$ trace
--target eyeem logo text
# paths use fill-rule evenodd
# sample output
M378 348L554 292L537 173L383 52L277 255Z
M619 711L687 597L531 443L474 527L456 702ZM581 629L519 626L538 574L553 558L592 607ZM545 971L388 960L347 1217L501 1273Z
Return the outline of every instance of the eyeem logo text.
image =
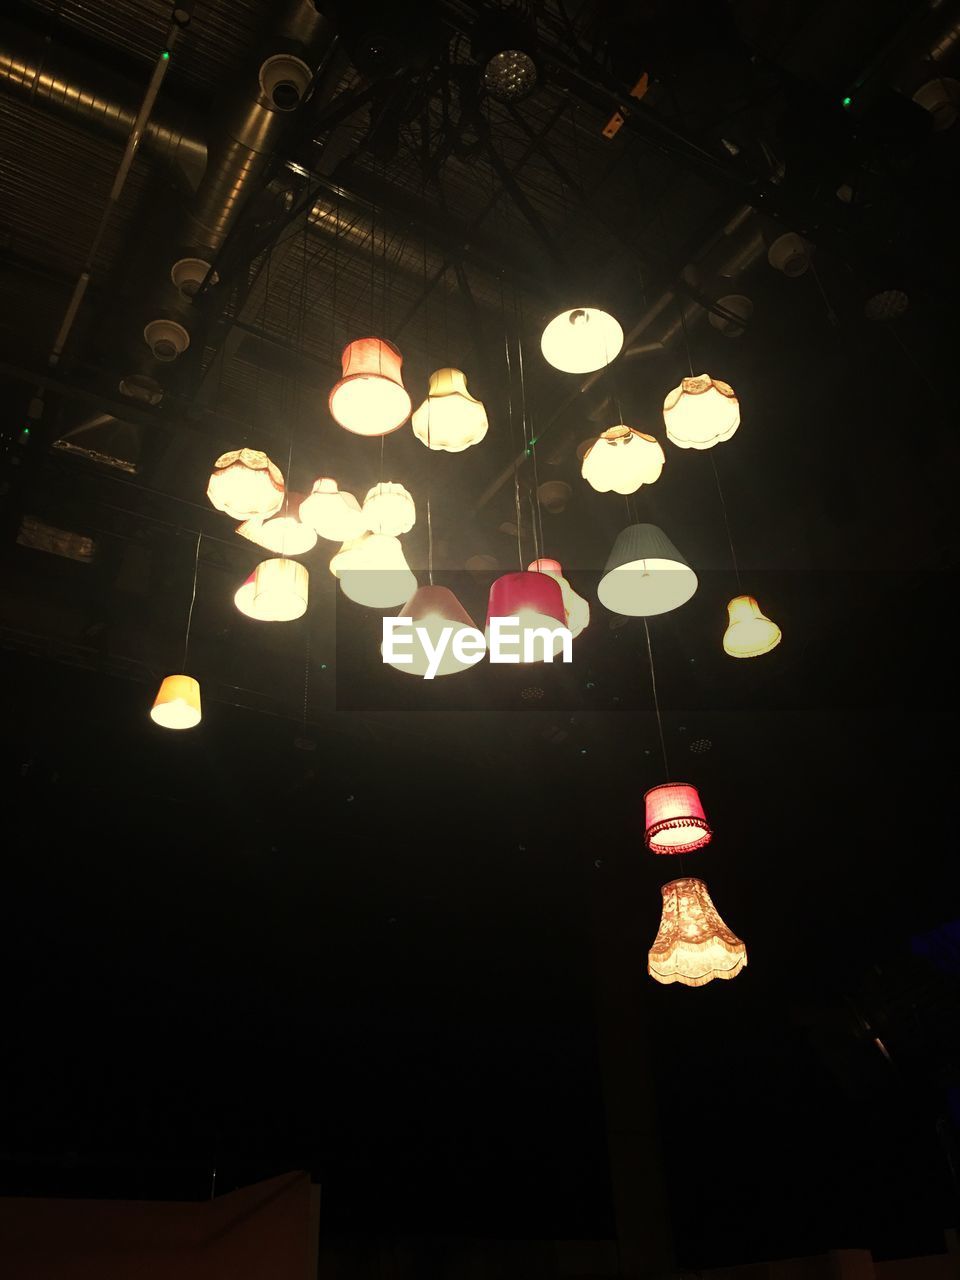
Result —
M383 617L382 654L384 663L394 666L410 666L414 673L422 673L424 679L432 680L445 665L450 670L476 665L488 651L488 640L479 629L452 625L432 626L416 625L411 617ZM492 617L489 621L489 658L492 663L552 662L557 654L564 663L572 662L572 633L563 626L522 626L518 616Z

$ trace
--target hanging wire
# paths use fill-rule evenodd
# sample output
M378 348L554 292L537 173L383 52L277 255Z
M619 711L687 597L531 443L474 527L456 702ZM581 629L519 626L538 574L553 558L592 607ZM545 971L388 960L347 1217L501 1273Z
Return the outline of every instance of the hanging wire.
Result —
M648 620L644 616L644 623L654 705L658 728L665 775L665 780L669 781L670 774L659 702Z
M187 674L187 666L190 636L197 589L199 559L202 536L202 530L197 533L197 540L191 600L188 612L185 636L183 664L182 669L183 673Z
M742 594L742 583L739 565L731 532L726 504L715 460L711 451L710 457L719 497L733 565L737 579L738 587Z
M427 502L427 521L428 543L428 574L430 586L434 586L433 569L433 546L432 523L430 498L428 493Z
M545 544L543 528L536 449L536 440L532 426L528 426L527 406L521 333L523 329L522 302L519 307L517 335L518 368L520 383L522 427L524 439L524 451L532 460L535 510L531 510L536 553L536 559L540 558ZM516 292L514 289L514 307L516 318L518 306Z

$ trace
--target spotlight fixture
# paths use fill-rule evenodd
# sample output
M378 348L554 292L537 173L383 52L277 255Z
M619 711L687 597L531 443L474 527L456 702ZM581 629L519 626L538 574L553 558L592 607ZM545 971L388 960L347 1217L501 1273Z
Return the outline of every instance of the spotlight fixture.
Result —
M528 96L535 88L540 77L537 59L537 38L535 26L518 6L484 15L478 22L473 34L472 47L474 57L480 66L483 83L490 96L500 102L514 103Z

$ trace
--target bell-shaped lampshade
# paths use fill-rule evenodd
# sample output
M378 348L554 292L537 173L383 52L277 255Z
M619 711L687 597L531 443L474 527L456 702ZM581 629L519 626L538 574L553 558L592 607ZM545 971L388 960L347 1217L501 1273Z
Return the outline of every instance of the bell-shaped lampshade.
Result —
M683 379L680 385L668 394L664 402L663 413L668 439L678 447L704 450L730 439L740 424L740 406L733 389L727 384L704 374Z
M412 619L415 627L426 629L432 648L436 647L442 632L447 628L453 628L454 633L467 629L476 630L475 624L452 591L442 586L420 586L399 612L399 616ZM413 660L410 664L390 663L397 671L423 677L429 669L429 655L425 647L415 638L411 649L407 649ZM456 657L451 634L435 674L439 676L456 673L467 669L474 664L462 661Z
M297 561L281 557L266 560L260 563L255 570L252 591L249 601L249 616L261 621L280 622L295 620L303 616L307 609L309 576L306 567Z
M270 517L280 510L284 497L284 484L281 472L264 452L245 448L223 454L217 459L207 487L207 495L213 506L239 521Z
M315 480L311 493L302 502L299 510L300 520L314 529L319 536L327 540L343 542L360 536L366 527L359 502L351 493L338 490L337 480L325 477Z
M655 940L648 954L648 973L658 982L664 984L678 983L693 987L703 986L715 979L730 979L738 975L748 962L745 944L732 932L719 915L702 880L685 876L664 885L661 923Z
M411 495L402 485L390 482L381 482L369 490L362 506L365 528L374 533L395 537L407 532L413 527L416 519L415 503Z
M659 478L665 461L663 448L655 438L625 425L620 424L604 431L583 456L581 474L597 492L616 492L623 495L634 493L644 484L652 484Z
M624 333L617 320L607 312L588 307L563 311L546 325L541 338L541 352L549 364L562 371L576 374L589 373L604 367L617 357L623 345Z
M396 537L368 532L351 541L345 542L341 549L330 561L330 569L339 580L343 594L356 603L367 607L378 608L397 607L411 597L417 588L417 581L408 565L400 543Z
M402 355L390 342L376 338L360 338L347 345L342 356L343 376L330 393L329 409L336 422L347 430L359 435L372 437L385 435L399 428L411 414L411 399L403 385L401 373Z
M469 393L464 373L454 368L442 368L432 373L429 378L427 398L412 414L412 426L415 436L431 449L452 452L460 452L481 441L487 433L488 421L484 406Z
M181 730L195 727L201 721L201 709L200 688L196 679L182 674L173 674L164 678L154 701L150 714L152 720L162 727Z
M267 518L244 521L236 530L239 535L271 552L281 556L294 556L306 554L316 545L317 535L315 530L302 522L297 514L303 500L302 495L288 493L283 509L275 515Z
M781 629L761 612L757 600L748 594L732 598L728 605L729 622L723 638L724 651L731 657L748 658L762 655L770 651L781 642Z
M701 848L712 840L712 831L708 823L696 788L686 783L665 783L648 790L645 796L645 842L652 853L669 855L688 853Z
M493 582L490 588L485 633L488 643L491 635L491 619L495 617L503 618L516 616L519 620L519 631L511 634L511 650L517 649L522 663L526 647L525 635L544 628L566 627L566 614L560 585L554 577L544 573L527 571L502 575ZM534 638L531 647L534 661L544 660L544 643ZM562 638L556 638L550 647L555 655L562 650ZM512 643L514 634L518 636L516 644Z
M615 542L598 587L598 597L603 605L612 612L627 616L654 616L674 609L687 602L696 591L698 583L696 575L673 544L658 527L650 524L635 524L622 530Z
M541 558L528 565L528 571L543 573L553 577L559 584L565 612L565 624L574 639L579 636L590 623L590 607L588 601L576 593L562 573L562 567L559 561L548 558Z

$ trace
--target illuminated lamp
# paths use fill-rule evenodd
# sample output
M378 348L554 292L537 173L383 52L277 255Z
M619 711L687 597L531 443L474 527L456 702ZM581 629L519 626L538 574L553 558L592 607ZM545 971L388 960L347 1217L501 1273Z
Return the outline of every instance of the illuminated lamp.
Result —
M712 831L708 823L696 788L686 783L665 783L648 790L645 795L645 843L652 853L668 855L689 853L701 848L712 840Z
M582 456L581 474L595 490L602 493L611 491L624 495L633 494L644 484L653 484L659 477L665 462L664 450L655 438L625 425L619 424L604 431Z
M546 628L553 632L558 626L566 628L566 615L561 588L557 580L549 574L527 571L502 575L493 582L490 588L485 633L488 644L491 636L491 618L517 617L520 621L518 631L510 634L511 649L515 635L519 661L524 661L525 636L532 636L533 661L541 661L546 647L531 633ZM551 645L554 655L562 650L562 637L556 637Z
M598 587L598 597L603 605L612 612L631 617L647 617L665 613L686 603L696 591L698 584L696 575L672 543L658 527L650 524L636 524L623 529L616 539Z
M395 537L407 532L414 526L416 514L414 499L402 485L390 482L381 482L369 490L363 504L362 511L365 529L375 533Z
M396 537L368 532L353 540L344 543L340 551L330 560L330 570L339 580L344 596L360 605L375 608L390 608L399 606L410 598L417 589L417 582L406 561L400 542Z
M550 321L544 329L541 339L542 354L549 364L564 372L579 374L592 372L604 367L614 360L622 348L624 337L622 328L615 318L602 310L591 308L576 308L562 312Z
M330 392L329 403L330 413L338 424L354 434L370 437L382 436L398 429L410 416L411 400L401 380L402 355L390 342L375 338L362 338L349 343L342 355L343 376Z
M244 448L222 454L217 460L207 486L207 496L214 507L239 521L272 516L280 510L284 497L284 485L282 473L264 452Z
M663 414L668 439L678 447L704 450L730 439L740 425L740 408L736 395L729 385L705 374L682 379L681 385L669 393L664 401Z
M715 979L733 979L748 964L745 944L732 932L719 915L702 880L686 876L662 886L662 917L656 938L648 954L648 972L655 981L664 984L678 983L692 987L703 986Z
M432 646L436 647L443 631L452 627L455 633L465 630L476 630L475 624L452 591L442 586L423 586L418 588L400 611L399 616L412 619L414 626L426 630ZM411 664L388 663L398 671L422 677L427 673L429 658L425 647L415 639L411 649L406 649L412 658ZM476 664L462 661L454 654L453 636L451 634L435 674L439 676L460 672Z
M560 586L565 615L565 624L574 639L579 636L590 623L590 607L588 601L576 593L567 579L563 576L561 563L551 558L541 558L528 565L528 571L546 574L554 578Z
M319 536L327 540L343 542L361 535L366 529L359 502L351 493L338 490L337 480L329 478L319 478L314 483L311 494L302 501L299 511L300 520L314 529Z
M427 398L414 412L411 419L414 435L426 446L437 451L460 452L481 441L487 433L488 427L487 415L483 404L472 396L467 389L465 376L459 369L443 368L432 373L429 378Z
M284 511L266 519L256 519L245 521L239 525L236 531L239 535L271 552L281 556L294 556L306 554L317 544L317 532L290 511L297 512L304 499L302 495L288 494Z
M763 615L755 598L748 595L741 595L731 599L727 607L729 622L723 638L723 648L728 655L735 658L749 658L759 656L769 652L779 644L781 639L781 630L773 621Z
M235 593L234 602L237 609L248 617L255 618L253 611L253 590L255 578L255 571L249 576Z
M253 576L252 590L249 596L249 615L258 621L279 622L295 620L303 616L307 608L309 575L305 566L294 560L281 557L265 560L258 565Z
M192 728L201 722L201 713L200 686L196 679L182 674L175 674L164 677L150 712L151 719L157 724L168 729L182 730Z

